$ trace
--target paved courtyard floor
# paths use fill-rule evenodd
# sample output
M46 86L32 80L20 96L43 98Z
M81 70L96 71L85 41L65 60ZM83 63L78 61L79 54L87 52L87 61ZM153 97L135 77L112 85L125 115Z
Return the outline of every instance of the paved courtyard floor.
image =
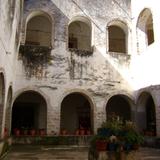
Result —
M71 149L71 147L67 149L67 147L55 148L52 146L31 146L33 145L27 146L22 146L18 145L20 146L13 146L8 154L2 159L5 160L87 160L88 158L88 149L84 148L77 148L73 146ZM160 160L160 149L146 148L140 148L139 152L141 159L142 160Z
M28 146L21 145L23 146L19 145L17 146L13 146L9 152L6 157L3 158L3 160L87 160L88 154L88 149L83 147L79 147L79 148L73 146L71 147L64 146L56 147L56 148L52 146L44 146L26 145Z
M141 160L160 160L160 149L148 148L141 148L140 150L140 154Z

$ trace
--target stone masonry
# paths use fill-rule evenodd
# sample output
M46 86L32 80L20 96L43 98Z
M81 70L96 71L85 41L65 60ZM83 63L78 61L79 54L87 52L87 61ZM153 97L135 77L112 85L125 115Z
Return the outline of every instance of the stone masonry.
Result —
M160 135L160 87L159 89L160 76L158 75L159 61L158 45L160 40L159 31L160 22L159 21L160 15L158 6L154 5L156 1L148 2L141 0L143 2L132 2L129 0L94 0L90 1L76 0L26 0L18 1L10 0L4 1L0 0L0 5L0 62L0 120L1 134L3 137L5 125L10 127L6 128L11 132L12 124L12 113L13 105L23 101L18 99L23 93L32 92L36 93L45 100L40 103L46 105L46 115L44 110L39 114L39 118L36 123L41 123L46 117L46 128L48 134L60 133L61 110L61 106L64 99L70 94L79 93L87 99L90 105L92 112L91 116L92 118L91 126L94 134L103 121L107 120L106 111L107 105L114 96L119 96L126 101L130 108L131 120L137 123L141 132L146 126L146 111L145 106L148 101L148 96L152 98L155 109L156 129L156 135ZM30 64L24 60L20 50L21 46L26 45L27 29L27 25L32 18L42 15L50 20L51 27L50 54L46 62L41 65L34 67L34 63ZM69 25L76 21L81 21L88 24L91 30L91 53L84 51L70 50L68 46L69 36ZM109 30L110 26L118 26L124 31L125 37L126 53L118 53L109 51ZM138 26L142 26L148 21L144 18L148 16L153 18L154 42L150 45L146 45L142 34L138 38ZM37 100L28 97L27 103L37 103ZM6 97L12 94L12 100ZM143 122L138 123L142 119Z

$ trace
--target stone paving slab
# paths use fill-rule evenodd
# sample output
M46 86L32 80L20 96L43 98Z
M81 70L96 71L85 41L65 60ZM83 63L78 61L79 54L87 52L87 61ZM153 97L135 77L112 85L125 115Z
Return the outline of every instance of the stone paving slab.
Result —
M160 149L148 148L141 148L140 151L141 160L160 160Z
M83 147L70 147L64 146L66 147L60 147L56 148L52 146L35 146L31 145L23 146L19 145L17 146L13 146L8 154L3 160L88 160L88 149ZM160 149L146 148L140 148L139 153L141 160L160 160Z
M24 146L16 146L12 147L9 153L3 160L87 160L88 158L88 149L79 147L60 147L56 148L52 146L26 146L22 145Z

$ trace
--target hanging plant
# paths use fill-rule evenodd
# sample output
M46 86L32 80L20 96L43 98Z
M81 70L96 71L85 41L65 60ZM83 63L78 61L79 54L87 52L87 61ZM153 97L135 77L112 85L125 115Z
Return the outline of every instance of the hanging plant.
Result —
M24 57L27 58L28 61L36 63L36 62L39 63L41 62L42 63L44 62L45 63L49 62L51 59L51 54L50 56L51 50L51 48L46 46L30 45L21 45L20 48L19 52L23 58Z
M24 64L26 72L26 75L31 77L32 76L37 76L41 75L42 78L42 74L44 67L45 67L50 64L51 64L52 57L51 56L51 47L44 46L32 45L21 45L19 51L19 56L22 60Z
M73 52L79 56L84 57L88 57L92 55L93 55L93 51L83 50L78 49L74 48L69 48L69 51Z

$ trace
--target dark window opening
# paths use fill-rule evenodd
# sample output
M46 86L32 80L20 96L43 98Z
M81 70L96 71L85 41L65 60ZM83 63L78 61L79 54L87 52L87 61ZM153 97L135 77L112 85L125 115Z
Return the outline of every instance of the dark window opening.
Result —
M107 119L111 117L109 116L112 116L112 114L116 114L115 115L120 117L123 121L130 120L131 120L131 111L130 106L127 100L126 101L123 97L119 96L113 96L108 102L107 106L106 107L106 113Z
M30 19L27 25L26 36L26 44L30 45L34 45L47 46L47 47L51 46L51 34L52 26L50 20L44 15L34 16L31 20Z
M78 43L77 38L75 38L69 37L69 48L71 48L78 49Z
M92 51L91 50L91 27L86 23L79 21L75 21L71 23L68 28L68 36L69 34L68 41L68 48L74 48L80 50Z
M113 52L126 53L126 43L125 34L123 30L119 27L115 26L110 26L109 29L109 52Z

